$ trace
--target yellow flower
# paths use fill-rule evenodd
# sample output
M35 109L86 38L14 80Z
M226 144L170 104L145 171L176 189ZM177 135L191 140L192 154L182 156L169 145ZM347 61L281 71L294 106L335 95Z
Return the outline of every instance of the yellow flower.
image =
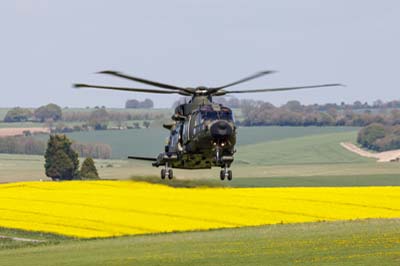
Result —
M82 238L105 237L178 231L197 230L285 223L295 223L374 218L400 218L400 187L358 187L336 188L196 188L192 189L176 188L139 182L121 181L75 181L73 182L29 182L4 184L0 185L0 226L27 230L49 232Z

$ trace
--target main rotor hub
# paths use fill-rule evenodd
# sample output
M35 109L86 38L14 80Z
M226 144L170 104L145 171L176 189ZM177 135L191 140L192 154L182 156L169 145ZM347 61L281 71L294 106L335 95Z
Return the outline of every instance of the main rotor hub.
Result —
M199 86L195 88L195 94L198 95L208 95L208 88L204 86Z

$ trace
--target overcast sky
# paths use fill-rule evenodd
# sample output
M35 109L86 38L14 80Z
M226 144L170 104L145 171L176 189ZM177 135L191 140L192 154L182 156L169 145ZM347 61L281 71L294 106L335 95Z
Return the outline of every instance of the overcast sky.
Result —
M248 89L339 82L348 85L343 88L329 88L290 92L249 94L240 97L266 100L278 105L294 98L304 103L348 102L399 99L400 51L400 1L337 0L333 1L311 0L302 1L294 0L259 1L209 0L130 1L70 0L59 1L43 0L1 0L0 5L0 56L1 90L0 106L36 106L52 102L65 106L87 106L104 105L110 107L121 107L128 98L143 99L147 97L153 99L158 107L169 107L178 96L166 96L107 91L71 89L74 82L143 87L147 86L110 77L92 74L97 71L111 69L146 78L183 86L218 86L261 70L278 70L279 73L240 85L237 89Z

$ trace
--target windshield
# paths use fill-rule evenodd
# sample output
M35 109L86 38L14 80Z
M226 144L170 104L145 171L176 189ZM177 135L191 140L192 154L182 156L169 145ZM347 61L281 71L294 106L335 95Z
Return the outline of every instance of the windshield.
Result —
M233 121L233 116L231 112L225 111L218 112L214 111L209 111L205 112L202 112L201 114L203 119L208 120L224 120Z

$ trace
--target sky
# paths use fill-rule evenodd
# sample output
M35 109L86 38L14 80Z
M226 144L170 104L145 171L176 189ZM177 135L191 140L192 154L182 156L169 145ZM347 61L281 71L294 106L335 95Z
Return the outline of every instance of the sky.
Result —
M145 88L149 86L94 73L103 70L114 70L145 78L186 87L222 85L262 70L276 70L278 73L239 85L234 89L253 89L333 83L344 83L346 87L327 88L288 92L245 94L238 97L264 100L279 105L291 100L298 100L306 104L318 103L387 100L398 99L400 68L400 1L338 0L333 1L311 0L252 0L203 0L199 1L181 0L158 1L112 0L65 0L61 1L41 0L1 0L0 5L0 47L1 107L25 106L34 107L53 102L62 106L77 107L93 106L122 107L127 99L152 99L157 107L170 107L179 96L147 94L72 88L72 83L87 83Z

